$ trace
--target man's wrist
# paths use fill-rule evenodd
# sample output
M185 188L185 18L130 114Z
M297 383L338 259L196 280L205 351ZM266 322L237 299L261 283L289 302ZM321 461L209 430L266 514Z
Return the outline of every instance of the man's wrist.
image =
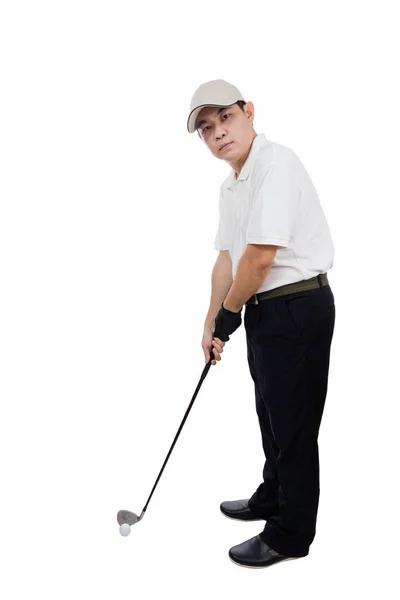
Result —
M223 308L231 312L235 313L239 313L242 309L242 307L239 308L235 306L231 306L228 301L228 306L224 301L222 305L223 307Z

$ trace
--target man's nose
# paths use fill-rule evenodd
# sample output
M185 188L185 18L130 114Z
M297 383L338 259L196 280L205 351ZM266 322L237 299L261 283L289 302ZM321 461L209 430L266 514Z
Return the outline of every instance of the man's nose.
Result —
M226 135L226 130L224 126L220 125L219 125L215 127L215 137L218 141L219 140L224 136Z

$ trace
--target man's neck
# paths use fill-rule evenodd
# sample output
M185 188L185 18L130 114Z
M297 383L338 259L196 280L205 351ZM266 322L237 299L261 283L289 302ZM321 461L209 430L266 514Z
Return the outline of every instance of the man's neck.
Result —
M235 172L237 171L235 169L234 180L236 181L238 179L240 172L244 165L249 155L255 138L258 134L256 132L251 141L251 143L247 152L247 154L242 164L241 164L239 172Z

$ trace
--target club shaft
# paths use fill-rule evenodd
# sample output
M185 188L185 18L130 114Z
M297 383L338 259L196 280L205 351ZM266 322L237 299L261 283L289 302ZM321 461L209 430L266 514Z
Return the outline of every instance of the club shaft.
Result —
M192 407L196 397L207 374L211 366L212 362L211 361L215 359L211 350L211 356L209 361L204 368L198 384L195 391L191 401L188 407L176 434L173 442L164 462L154 485L147 501L143 509L142 514L146 511L148 505L155 489L166 465L170 455L173 449L182 429Z

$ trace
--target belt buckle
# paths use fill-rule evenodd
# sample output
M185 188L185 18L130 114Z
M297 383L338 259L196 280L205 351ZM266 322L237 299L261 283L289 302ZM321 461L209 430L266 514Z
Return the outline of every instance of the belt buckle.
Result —
M254 294L247 300L246 304L255 305L257 305L259 302L256 294Z

